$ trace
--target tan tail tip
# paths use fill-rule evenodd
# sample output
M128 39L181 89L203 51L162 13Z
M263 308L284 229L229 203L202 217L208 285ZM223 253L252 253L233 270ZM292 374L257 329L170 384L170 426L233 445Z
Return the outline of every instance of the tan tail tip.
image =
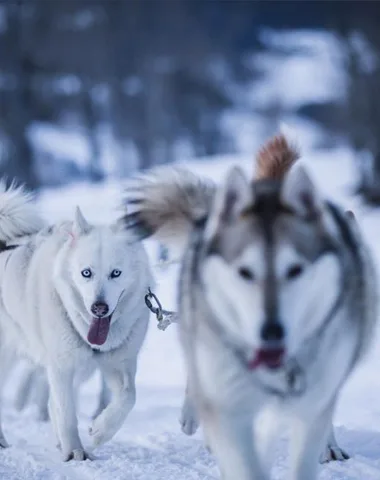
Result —
M300 157L300 153L297 147L291 144L285 136L284 134L279 134L270 139L259 151L256 157L256 171L255 176L256 180L268 179L279 180L283 179L292 166Z

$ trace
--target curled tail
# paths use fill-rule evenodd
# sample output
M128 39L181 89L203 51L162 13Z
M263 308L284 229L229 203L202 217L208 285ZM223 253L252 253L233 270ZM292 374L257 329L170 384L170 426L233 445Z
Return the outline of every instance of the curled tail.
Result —
M215 185L201 178L184 168L163 166L156 168L129 181L125 190L124 202L126 213L123 218L129 228L141 239L156 234L160 241L169 243L173 246L178 246L182 248L194 223L207 215L211 205L215 189Z
M7 187L3 179L0 183L0 242L5 244L14 240L19 237L36 233L43 227L43 221L38 213L31 194L27 193L22 187L17 187L13 184Z
M266 179L277 180L283 180L286 175L296 161L301 157L298 149L294 144L293 146L283 133L271 139L261 148L256 157L256 163L255 180L262 180Z
M127 226L140 240L155 234L161 242L173 244L179 244L182 248L194 223L206 217L210 211L216 188L214 184L201 178L184 168L163 166L156 168L129 181L125 189L124 204L125 215L122 220ZM282 180L299 157L298 150L281 134L270 140L259 152L257 156L255 180L269 179Z

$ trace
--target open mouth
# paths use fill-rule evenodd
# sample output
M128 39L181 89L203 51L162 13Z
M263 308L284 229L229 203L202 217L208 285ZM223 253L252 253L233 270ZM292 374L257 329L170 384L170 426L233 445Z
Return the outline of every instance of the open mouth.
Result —
M111 321L113 315L117 309L119 302L123 295L126 289L123 289L120 294L115 307L110 315L102 317L92 317L92 321L88 332L87 339L90 344L97 345L103 345L106 341L109 333Z
M261 366L266 367L270 369L275 369L279 368L283 365L286 351L284 347L262 347L256 351L254 356L248 363L248 369L253 370Z
M94 345L102 345L106 342L109 332L112 314L106 317L93 317L88 333L87 338L88 342Z

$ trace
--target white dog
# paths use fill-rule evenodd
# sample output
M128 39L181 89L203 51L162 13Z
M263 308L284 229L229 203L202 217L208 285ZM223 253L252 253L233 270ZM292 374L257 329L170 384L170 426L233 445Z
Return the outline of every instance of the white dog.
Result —
M1 244L0 263L0 361L15 353L27 356L46 370L50 390L49 411L63 455L64 460L88 458L78 434L73 381L77 374L81 377L99 367L113 395L110 403L94 421L90 430L95 446L108 441L118 430L135 403L135 378L137 357L147 331L149 311L144 303L144 295L153 282L147 255L141 243L133 242L122 224L107 226L93 226L88 223L78 208L74 221L41 231L42 222L29 196L21 189L13 187L6 189L4 185L0 188L0 240ZM8 446L0 428L0 446ZM29 236L30 240L18 242L18 238Z

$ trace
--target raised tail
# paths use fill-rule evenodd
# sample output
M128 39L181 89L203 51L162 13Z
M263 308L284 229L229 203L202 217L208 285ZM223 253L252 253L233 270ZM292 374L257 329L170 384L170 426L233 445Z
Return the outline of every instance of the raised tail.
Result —
M43 227L43 221L37 211L36 205L34 204L32 195L28 193L21 187L17 187L13 184L7 187L3 179L0 183L0 242L5 243L14 241L16 238L36 233Z
M140 175L127 182L124 198L124 208L126 212L122 219L129 229L140 239L145 239L155 234L162 243L177 244L182 248L194 223L206 217L210 211L216 187L213 183L199 177L188 170L180 167L165 166L155 168L145 174ZM282 180L299 157L298 149L290 144L285 135L281 134L271 139L259 152L257 156L255 180L269 179Z
M155 168L145 174L136 177L129 181L125 191L124 204L128 212L123 218L128 228L135 232L139 238L143 239L155 234L160 241L169 243L173 246L178 246L182 249L193 224L207 215L209 211L215 190L214 184L197 176L185 168L164 166Z
M277 180L282 180L286 175L293 165L300 157L300 153L297 147L288 140L284 134L280 134L271 139L261 148L256 157L256 163L255 180L262 180L266 179Z

